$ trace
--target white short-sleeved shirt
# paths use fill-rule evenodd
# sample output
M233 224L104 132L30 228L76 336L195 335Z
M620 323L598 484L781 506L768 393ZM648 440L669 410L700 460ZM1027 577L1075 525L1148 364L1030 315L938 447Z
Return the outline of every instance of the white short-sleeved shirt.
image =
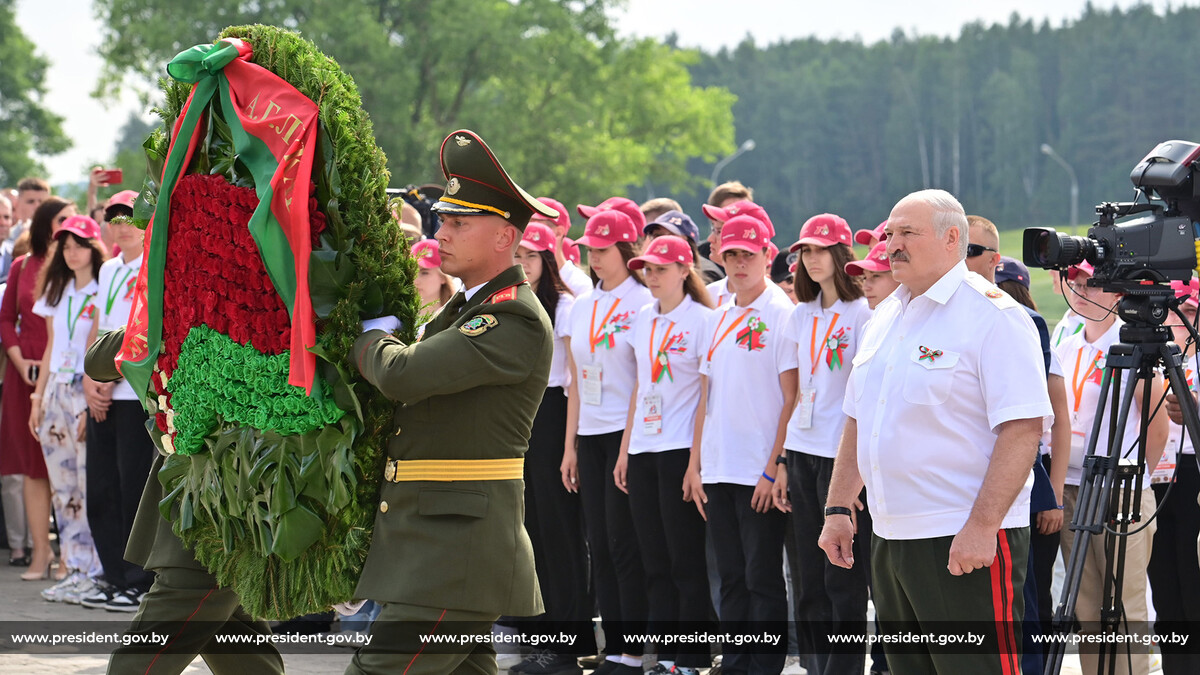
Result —
M98 277L98 289L95 301L99 334L125 327L132 307L136 282L142 262L142 255L127 264L121 256L106 261L101 267ZM126 380L121 379L114 388L112 394L113 400L137 400L137 396Z
M564 264L559 271L560 276L567 288L571 290L575 297L581 296L592 289L594 285L590 276L578 266L568 260Z
M861 338L846 391L844 412L857 420L857 462L866 487L876 535L893 540L921 539L955 535L964 526L982 486L998 436L995 429L1007 421L1052 416L1039 337L1030 317L1017 302L959 262L921 296L913 297L904 284L878 305ZM1032 471L1001 523L1001 528L1028 527Z
M84 358L87 347L87 339L96 312L95 301L98 288L96 281L91 281L81 290L76 290L73 278L65 288L56 306L47 305L45 295L34 304L33 312L50 320L54 335L48 367L52 376L59 382L70 381L76 374L83 374Z
M734 294L728 287L728 277L724 277L709 284L706 287L715 306L719 309L724 305L732 302ZM784 290L768 278L766 280L767 290L773 295L780 296L792 303Z
M786 336L785 326L794 306L785 295L772 293L769 287L746 307L740 307L731 301L711 314L706 323L708 345L700 365L700 373L708 377L708 398L701 445L701 474L703 483L756 484L773 450L784 399L779 380L780 373L797 368L796 345Z
M1081 332L1085 320L1071 309L1067 309L1061 319L1055 326L1051 335L1051 345L1052 349L1056 348L1066 337Z
M648 304L640 310L633 329L633 342L637 363L636 407L630 432L629 454L690 448L693 442L695 418L701 395L699 366L707 345L707 320L713 311L685 295L683 301L668 313L660 314L658 300Z
M1065 379L1061 362L1058 357L1056 350L1052 347L1050 351L1050 365L1048 371L1048 375L1056 375ZM1039 451L1041 455L1050 455L1051 451L1052 433L1050 429L1047 429L1041 439Z
M1186 456L1183 461L1194 462L1195 451L1189 435L1182 426L1170 420L1167 440L1162 457L1152 473L1151 478L1151 483L1162 483L1169 482L1174 476L1176 467L1182 456ZM1194 393L1198 390L1196 374L1200 369L1200 359L1194 354L1186 359L1184 366L1186 382L1189 390ZM1164 388L1167 380L1164 373Z
M570 382L570 376L567 365L565 341L556 329L553 339L553 352L550 372L547 387L567 387ZM555 311L555 322L560 325L565 324L569 321L571 308L575 301L575 297L569 293L560 293Z
M788 338L796 343L799 367L800 397L789 421L784 448L826 458L835 458L846 417L842 407L845 389L863 325L871 318L871 312L865 297L848 302L837 300L827 309L822 308L822 298L819 292L816 300L796 305L785 328ZM801 397L812 396L811 418L805 426L807 411Z
M636 375L636 362L632 344L632 329L639 310L653 299L648 289L631 276L610 291L595 288L578 297L571 309L569 320L560 322L555 331L561 337L569 337L572 358L576 369L572 376L577 380L580 396L578 435L598 435L623 430L626 424L629 402L634 390ZM592 372L599 372L601 393L599 405L589 403L585 393L584 368Z

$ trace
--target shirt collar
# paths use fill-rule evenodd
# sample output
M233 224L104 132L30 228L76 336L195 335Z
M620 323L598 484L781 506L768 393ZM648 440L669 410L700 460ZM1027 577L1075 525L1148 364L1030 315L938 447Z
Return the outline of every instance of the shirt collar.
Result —
M469 301L472 297L474 295L488 283L484 282L474 287L464 290L465 300Z
M75 289L75 279L71 280L72 288L74 293L89 295L95 295L98 291L98 283L94 277L83 289Z
M123 257L118 257L119 263L122 267L126 267L132 269L140 269L141 265L142 265L143 255L139 254L135 259L129 262L125 262Z
M965 279L967 272L965 260L961 260L940 278L921 296L939 304L946 304ZM893 296L898 298L905 308L913 297L906 285L902 284Z
M659 301L655 300L653 303L653 313L658 316L669 319L673 321L681 317L694 302L691 297L685 292L683 299L678 305L669 312L664 314L659 309Z
M599 284L596 285L595 290L598 295L610 295L618 299L623 299L638 283L635 279L632 273L620 284L611 290L602 290Z

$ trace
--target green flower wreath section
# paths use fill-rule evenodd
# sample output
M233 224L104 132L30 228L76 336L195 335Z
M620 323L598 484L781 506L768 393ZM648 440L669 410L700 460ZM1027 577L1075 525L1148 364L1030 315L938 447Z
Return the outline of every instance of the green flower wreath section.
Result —
M168 411L168 432L174 432L174 446L177 453L187 455L204 450L203 438L223 420L282 435L301 435L335 423L345 414L328 395L308 397L301 388L288 386L289 354L265 355L250 345L241 345L205 325L190 330L183 344L175 374L169 378L166 389L172 394ZM326 387L324 381L318 381L317 386Z

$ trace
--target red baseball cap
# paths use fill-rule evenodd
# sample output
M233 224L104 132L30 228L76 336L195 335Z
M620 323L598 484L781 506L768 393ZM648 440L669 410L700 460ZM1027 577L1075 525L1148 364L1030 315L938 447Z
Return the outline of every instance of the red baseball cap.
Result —
M1170 286L1175 291L1176 297L1187 297L1183 304L1189 304L1195 307L1200 306L1200 300L1197 299L1200 294L1200 281L1194 278L1188 282L1176 281L1171 281Z
M799 240L790 247L789 251L794 252L799 250L804 244L827 247L837 244L851 245L852 240L850 227L844 219L834 214L825 213L814 216L807 220L802 227L799 236Z
M765 225L758 219L748 215L736 216L725 222L721 230L720 247L718 253L723 253L728 250L737 249L753 252L759 252L768 247L769 240Z
M631 259L627 265L630 270L642 269L646 263L665 265L673 263L692 264L693 257L690 245L684 238L674 235L663 235L649 242L648 249L643 255Z
M581 245L591 248L605 248L623 241L632 243L636 241L640 230L633 220L621 210L600 210L590 216L585 226L585 234L575 242Z
M595 207L579 204L576 209L584 217L589 219L601 212L615 210L627 216L635 226L639 234L645 229L646 223L645 216L634 201L621 197L611 197Z
M101 237L101 230L99 225L91 217L80 215L76 215L66 219L55 234L55 237L61 237L67 232L72 233L84 239L95 239Z
M566 231L570 229L571 224L568 212L565 206L560 202L552 198L546 197L538 197L537 199L542 203L557 211L558 216L552 220L545 217L538 213L531 217L532 222L552 223L556 227L563 227Z
M139 192L132 190L123 190L111 196L107 202L106 207L110 207L114 205L123 205L132 208L135 200L137 199Z
M1095 271L1093 265L1085 260L1074 266L1071 266L1067 271L1067 277L1068 281L1074 281L1080 272L1086 273L1090 276L1094 274Z
M706 204L701 207L709 219L722 222L726 222L739 215L749 216L758 219L764 226L770 239L775 236L775 229L765 210L759 205L748 200L740 200L722 208Z
M884 231L888 221L886 219L873 229L863 229L859 230L854 233L854 240L857 244L873 247L877 243L885 238Z
M531 220L530 224L526 226L520 245L535 251L545 251L552 250L556 242L556 238L554 232L550 226L537 221Z
M573 240L568 237L564 237L562 247L564 256L574 264L579 265L581 258L579 247L575 244Z
M425 269L429 269L440 268L442 261L440 257L440 251L438 242L434 239L426 239L415 243L412 247L411 252L412 256L416 259L419 267Z
M768 240L768 257L773 261L779 253L779 249L772 241Z
M885 241L879 241L871 250L863 260L856 260L848 262L844 265L844 269L847 274L851 276L858 276L862 275L864 271L873 271L878 272L890 270L890 262L887 251L887 245Z

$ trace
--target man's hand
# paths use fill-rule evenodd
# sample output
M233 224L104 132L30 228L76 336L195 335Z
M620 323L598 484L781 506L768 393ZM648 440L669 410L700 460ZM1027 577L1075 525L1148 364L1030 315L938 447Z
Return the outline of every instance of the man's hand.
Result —
M1056 508L1036 513L1036 522L1038 533L1044 535L1052 534L1060 531L1064 520L1064 511Z
M954 538L951 544L948 561L948 569L952 575L959 576L990 565L997 559L997 531L985 529L968 522Z
M704 490L700 470L689 467L685 475L682 487L684 502L693 502L702 518L707 522L707 518L704 507L708 500L707 496Z
M830 562L834 565L847 569L851 569L854 563L853 550L853 541L855 530L855 524L852 519L843 515L833 515L826 518L821 534L818 540L818 546L825 551Z
M1182 425L1183 421L1182 410L1178 398L1174 392L1169 392L1166 396L1166 409L1169 419L1176 424ZM1191 396L1193 409L1197 406L1196 392L1189 392Z
M100 383L85 375L83 379L83 391L86 404L90 415L97 423L106 421L107 412L111 406L113 383Z
M772 495L775 508L782 512L787 513L792 512L792 506L788 498L788 481L786 465L780 464L776 473L776 481L772 486Z
M762 513L767 513L774 505L772 494L774 483L767 479L765 475L759 477L752 496L751 503L752 508L755 512Z

